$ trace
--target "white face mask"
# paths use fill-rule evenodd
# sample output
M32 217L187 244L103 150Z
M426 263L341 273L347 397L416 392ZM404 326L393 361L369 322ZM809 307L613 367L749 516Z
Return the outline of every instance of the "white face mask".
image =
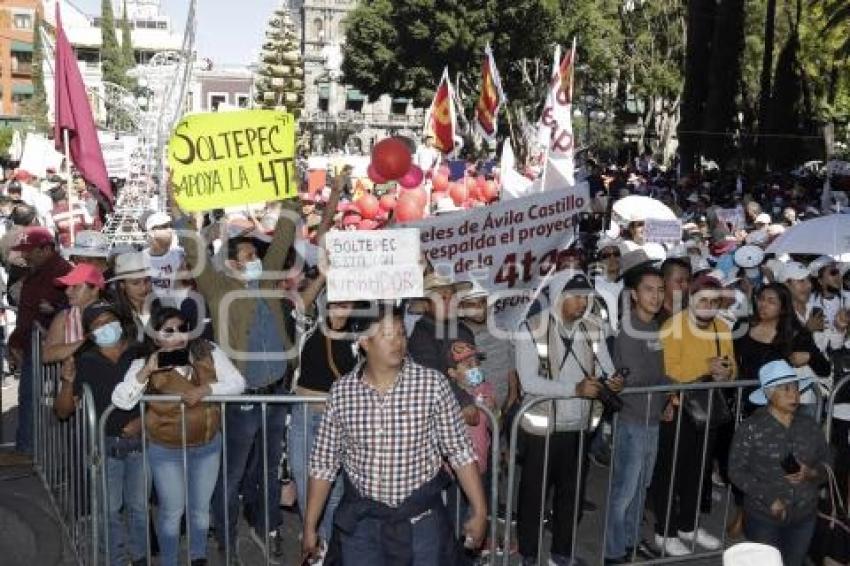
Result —
M243 274L244 278L249 281L254 281L260 278L262 274L263 269L262 260L256 259L245 263Z
M119 342L123 334L122 327L119 321L113 321L92 331L93 339L98 346L105 347L113 346Z

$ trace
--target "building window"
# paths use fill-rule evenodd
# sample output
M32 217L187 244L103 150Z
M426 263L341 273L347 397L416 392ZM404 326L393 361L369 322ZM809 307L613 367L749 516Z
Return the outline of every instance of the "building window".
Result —
M214 94L212 93L208 95L208 106L210 111L218 111L220 105L227 103L227 94Z
M357 112L359 113L363 111L364 102L366 97L358 90L353 88L349 88L346 93L346 104L345 109L349 111Z
M313 22L313 29L314 33L313 34L316 40L320 41L324 41L324 35L323 20L320 18L316 18Z
M237 94L236 96L237 106L240 108L248 108L249 106L250 99L249 95L245 94Z
M405 98L396 98L392 100L391 107L391 114L396 115L406 115L409 104L409 100Z
M13 23L15 29L28 30L32 29L33 25L33 19L31 14L14 14L14 25Z

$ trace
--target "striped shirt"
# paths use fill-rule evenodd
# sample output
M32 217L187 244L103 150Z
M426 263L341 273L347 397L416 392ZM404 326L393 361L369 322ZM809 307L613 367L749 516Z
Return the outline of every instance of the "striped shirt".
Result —
M404 363L394 385L385 393L380 393L362 379L362 365L336 382L331 390L310 458L310 476L332 482L342 466L352 483L363 496L394 507L402 503L412 492L435 476L442 466L444 455L455 469L475 462L474 451L459 410L446 378L439 373L414 363L408 359Z

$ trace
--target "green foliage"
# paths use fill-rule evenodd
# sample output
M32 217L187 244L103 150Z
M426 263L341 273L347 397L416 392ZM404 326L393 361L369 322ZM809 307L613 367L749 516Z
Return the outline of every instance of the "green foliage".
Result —
M38 13L36 13L33 27L34 33L32 63L32 72L33 94L31 98L22 104L22 114L28 118L37 132L46 133L51 129L47 118L48 108L43 72L44 56L44 48L41 33L42 22Z
M300 115L304 102L304 71L294 24L287 9L277 9L269 22L261 52L261 61L255 86L256 90L255 102L263 108L289 111L296 116Z
M111 0L102 0L101 19L101 36L102 40L101 55L103 80L122 86L127 86L128 80L124 58L116 36L115 23Z
M127 12L126 0L123 5L123 16L121 24L122 39L121 43L122 59L125 72L132 69L136 66L136 62L132 42L132 37L130 25ZM136 81L131 77L127 77L126 82L126 86L132 90L136 88Z
M15 129L10 127L0 127L0 155L6 155L11 145L13 138Z

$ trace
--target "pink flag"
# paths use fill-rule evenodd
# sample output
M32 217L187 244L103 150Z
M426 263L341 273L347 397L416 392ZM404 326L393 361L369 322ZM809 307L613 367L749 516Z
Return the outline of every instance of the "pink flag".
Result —
M65 34L61 22L59 2L56 6L55 90L55 120L54 133L56 149L64 152L63 130L68 130L69 138L69 151L71 160L88 183L95 185L110 202L114 200L86 89L82 79L73 49Z

